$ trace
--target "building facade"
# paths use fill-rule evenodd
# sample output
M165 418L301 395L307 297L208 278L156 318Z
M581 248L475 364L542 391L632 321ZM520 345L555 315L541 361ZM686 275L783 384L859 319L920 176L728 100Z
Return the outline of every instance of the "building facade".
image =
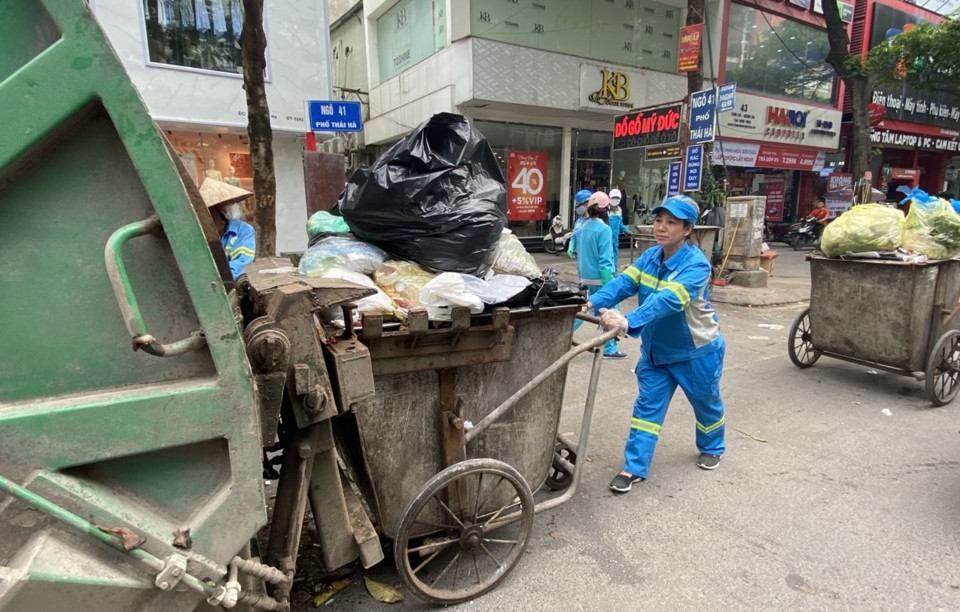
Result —
M92 0L91 7L156 122L165 133L197 185L208 175L252 190L252 170L246 131L246 107L239 44L243 18L240 0ZM302 3L290 0L265 3L264 23L268 41L266 89L271 118L277 189L277 248L279 252L303 251L306 247L306 216L303 159L307 128L306 101L331 99L329 40L326 1Z
M509 185L508 214L511 228L520 236L543 235L552 216L559 213L570 225L571 194L581 188L604 189L619 186L630 195L652 187L644 181L644 167L631 163L617 168L612 149L614 117L630 109L680 100L686 95L687 79L676 72L679 30L685 18L686 1L618 0L553 0L549 2L488 0L365 0L363 8L368 57L369 89L369 116L363 133L368 145L389 145L437 112L455 112L469 117L491 144ZM710 38L717 58L721 28L718 19Z
M882 111L883 119L873 128L871 137L875 145L882 150L872 169L876 187L887 194L888 198L898 200L904 196L896 190L904 185L909 188L918 187L932 194L948 191L956 198L960 192L957 172L960 149L960 100L946 94L919 92L905 84L892 90L877 89L873 94L873 104ZM856 29L851 44L865 54L872 48L920 23L942 23L944 18L930 10L897 0L859 0L858 11L862 10L862 27Z

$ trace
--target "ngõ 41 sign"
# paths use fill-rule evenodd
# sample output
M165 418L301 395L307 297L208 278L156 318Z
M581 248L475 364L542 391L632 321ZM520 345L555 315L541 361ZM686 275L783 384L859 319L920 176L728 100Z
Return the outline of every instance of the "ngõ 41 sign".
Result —
M507 170L508 190L507 194L508 216L509 221L521 221L542 220L546 218L545 180L546 176L547 155L544 151L509 151L508 156Z
M680 142L681 121L683 110L682 103L643 109L615 117L613 149L619 150L675 144Z

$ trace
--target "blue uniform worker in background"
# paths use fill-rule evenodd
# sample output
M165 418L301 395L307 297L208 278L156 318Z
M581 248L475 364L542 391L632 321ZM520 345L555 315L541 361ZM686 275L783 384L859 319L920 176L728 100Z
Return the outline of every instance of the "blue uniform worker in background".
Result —
M576 218L574 222L572 234L568 246L567 253L569 257L574 258L576 255L576 241L582 226L586 219L587 203L592 194L591 190L583 189L576 193L574 198Z
M604 192L596 192L589 197L587 212L587 218L580 230L578 241L577 266L580 282L588 289L588 295L592 295L614 279L616 273L611 244L612 234L608 222L608 214L609 198ZM626 358L626 354L619 352L616 340L612 339L604 344L603 357L610 359ZM576 323L580 324L579 318Z
M681 387L694 410L696 421L696 443L700 453L696 465L708 470L717 468L725 450L724 409L719 386L726 344L720 332L717 316L707 298L711 266L701 250L687 241L700 214L696 202L685 196L672 196L655 209L654 234L657 245L648 249L616 279L591 296L587 307L599 311L604 329L619 328L622 332L642 339L641 354L636 370L639 390L624 453L624 468L609 484L613 491L622 493L646 478L665 415L677 386ZM624 315L612 308L633 293L639 295L639 307Z
M629 231L623 220L622 209L619 207L622 199L622 192L615 188L610 191L609 196L610 201L609 218L612 235L612 244L615 267L619 268L619 252L620 236L625 235L629 236Z
M245 190L211 178L205 178L200 188L201 195L210 212L218 232L234 281L245 272L245 266L255 259L255 230L251 225L241 220L242 214L242 201L254 195Z

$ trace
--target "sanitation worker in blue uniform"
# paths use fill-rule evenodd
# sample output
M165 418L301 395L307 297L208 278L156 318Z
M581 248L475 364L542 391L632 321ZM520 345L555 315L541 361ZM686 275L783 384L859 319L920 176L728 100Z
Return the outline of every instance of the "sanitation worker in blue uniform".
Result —
M587 217L587 203L592 194L590 190L586 189L582 189L575 194L574 201L576 218L574 222L571 238L568 245L567 253L570 258L576 258L576 243L581 228Z
M251 225L241 220L242 214L242 201L252 196L252 193L243 189L212 178L205 178L200 188L201 195L210 211L216 227L221 236L221 241L234 281L245 272L245 266L255 259L255 230Z
M620 206L622 198L622 194L619 189L613 188L609 194L610 203L609 212L609 218L612 235L612 244L614 261L617 267L619 267L619 244L621 235L629 236L629 231L624 222L622 210Z
M580 229L578 244L577 268L581 284L587 288L589 296L595 293L605 285L613 280L616 272L616 267L611 244L612 236L608 215L609 199L604 192L596 192L588 199L587 216ZM603 356L608 359L621 359L627 357L626 353L619 352L616 339L605 342ZM577 319L575 329L581 321Z
M646 478L666 413L677 386L682 389L694 410L696 419L696 444L699 450L698 467L709 470L717 468L724 451L724 409L719 387L726 344L720 332L717 315L707 299L711 266L701 250L687 241L699 216L698 204L686 196L672 196L655 209L654 234L657 245L648 249L618 277L591 296L587 307L599 312L604 329L620 329L622 333L641 338L641 354L636 370L639 390L625 447L624 469L613 478L609 488L622 494ZM639 307L624 315L612 307L634 294L639 294Z

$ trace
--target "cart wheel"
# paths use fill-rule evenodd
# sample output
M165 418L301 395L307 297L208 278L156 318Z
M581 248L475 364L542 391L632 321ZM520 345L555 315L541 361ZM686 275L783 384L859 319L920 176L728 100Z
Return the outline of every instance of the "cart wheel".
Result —
M952 401L960 390L960 336L960 332L952 330L942 335L937 341L928 359L925 374L926 392L933 405L942 406Z
M788 336L788 352L791 360L798 368L806 368L811 366L819 359L821 352L814 347L812 342L810 316L810 309L806 308L797 318L791 326Z
M471 459L450 466L430 479L407 506L400 521L395 542L394 558L404 584L418 597L436 604L455 604L480 596L493 588L508 575L519 560L529 540L534 516L533 494L523 477L511 466L493 459ZM430 532L426 537L419 534Z
M566 466L561 463L560 459L575 465L577 460L576 449L566 443L558 438L555 448L553 461L544 484L550 491L562 491L569 487L573 479L573 475Z

